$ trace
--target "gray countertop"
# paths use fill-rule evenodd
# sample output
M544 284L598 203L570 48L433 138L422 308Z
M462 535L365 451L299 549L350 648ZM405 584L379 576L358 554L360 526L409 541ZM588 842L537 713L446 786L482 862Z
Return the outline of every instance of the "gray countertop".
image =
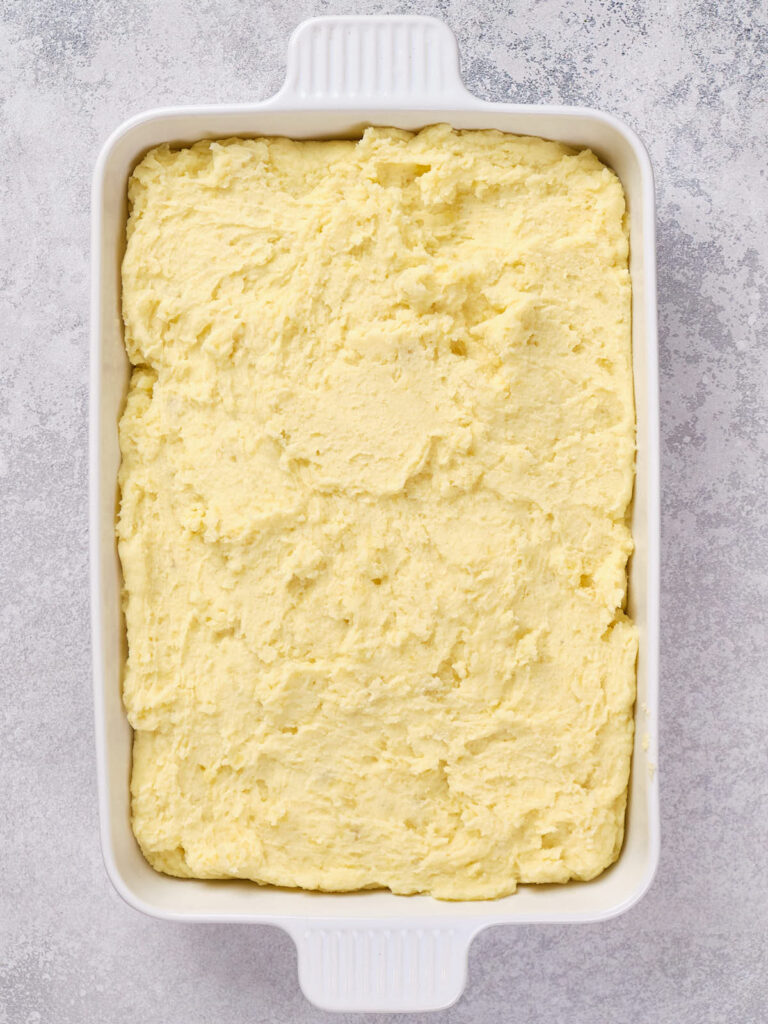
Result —
M768 7L756 2L534 0L425 3L388 8L438 14L456 30L468 87L488 99L592 105L615 113L635 127L650 149L658 184L663 504L661 762L663 841L660 869L650 893L628 914L601 925L504 927L483 933L472 946L468 988L458 1005L424 1021L693 1024L766 1021L768 948L766 694L768 387L768 199L764 136L768 115ZM174 0L166 3L71 0L0 0L0 122L4 154L0 168L0 567L3 774L0 1020L12 1024L303 1022L331 1018L307 1004L298 989L293 943L277 928L173 925L144 917L120 902L102 867L97 827L87 594L86 450L89 184L97 149L113 127L131 114L161 104L265 99L281 84L286 39L296 22L315 13L387 11L374 2Z

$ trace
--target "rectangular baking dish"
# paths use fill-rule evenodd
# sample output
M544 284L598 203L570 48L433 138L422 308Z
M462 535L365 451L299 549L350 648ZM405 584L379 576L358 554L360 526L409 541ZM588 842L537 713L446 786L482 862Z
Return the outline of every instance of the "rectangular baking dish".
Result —
M651 168L645 149L631 130L609 115L586 109L489 103L475 98L461 84L455 38L441 21L423 17L331 17L301 23L289 43L286 82L278 94L261 104L160 109L133 117L114 132L100 153L93 180L90 436L90 538L93 658L101 834L107 871L118 892L135 908L161 918L199 922L271 923L287 930L297 943L300 986L311 1001L325 1009L410 1011L443 1008L457 999L465 985L468 947L475 934L489 925L541 922L596 922L628 910L643 894L652 880L659 853L658 781L656 776L658 659L659 471L654 192ZM638 435L637 471L632 524L636 548L630 565L629 610L640 630L636 731L625 842L618 862L593 882L550 886L522 886L515 895L492 902L451 903L374 891L346 894L316 894L232 881L179 880L156 873L145 861L131 832L129 794L131 732L121 703L121 674L125 653L120 571L114 535L119 454L117 429L130 371L122 340L120 265L124 249L127 179L142 154L159 143L186 145L203 138L268 135L309 138L357 137L369 123L415 130L437 121L466 129L486 128L544 137L593 150L618 173L626 192L630 220L634 366Z

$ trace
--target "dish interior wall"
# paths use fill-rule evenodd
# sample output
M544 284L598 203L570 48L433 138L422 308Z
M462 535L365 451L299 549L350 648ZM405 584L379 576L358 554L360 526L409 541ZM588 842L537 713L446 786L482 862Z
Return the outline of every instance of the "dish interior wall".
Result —
M653 268L646 265L650 251L648 211L643 208L644 174L632 145L615 125L591 115L496 107L492 110L377 111L370 119L355 111L247 110L162 114L135 124L117 137L105 157L94 212L98 224L94 242L100 257L99 350L91 383L98 396L95 412L96 475L95 546L100 628L94 642L101 672L99 756L102 760L101 807L104 853L112 880L122 895L138 908L163 916L201 919L368 918L505 921L592 920L618 913L641 893L653 870L655 817L650 806L655 797L651 763L655 742L644 752L643 734L655 735L655 635L648 583L655 560L653 510L654 395L648 391L647 310L645 283ZM627 196L630 220L634 365L638 431L637 473L632 523L636 549L630 564L629 612L639 626L638 709L625 843L618 863L594 881L563 886L522 886L515 896L483 903L442 903L426 897L403 898L380 892L328 895L256 886L248 883L177 880L156 873L144 860L131 833L129 798L131 731L122 708L120 689L125 652L124 625L120 606L121 576L114 538L119 454L117 423L125 398L130 369L123 346L120 304L120 266L124 249L127 178L147 150L163 142L184 146L200 139L277 134L297 138L357 137L368 123L414 129L443 120L458 128L492 128L511 133L537 135L592 149L620 176Z

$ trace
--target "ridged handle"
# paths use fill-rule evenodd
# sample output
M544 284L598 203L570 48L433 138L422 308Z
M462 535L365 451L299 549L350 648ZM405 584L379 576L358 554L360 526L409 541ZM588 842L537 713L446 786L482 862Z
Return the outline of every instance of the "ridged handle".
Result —
M297 945L299 982L306 997L321 1009L336 1011L412 1012L442 1009L454 1003L462 993L466 983L468 950L476 929L462 926L426 928L390 927L380 922L367 924L328 926L303 924L288 928Z
M301 23L294 32L289 43L285 84L271 102L276 105L360 107L450 107L458 99L465 104L471 96L464 87L460 75L457 43L452 31L439 19L419 16L330 16L310 19Z

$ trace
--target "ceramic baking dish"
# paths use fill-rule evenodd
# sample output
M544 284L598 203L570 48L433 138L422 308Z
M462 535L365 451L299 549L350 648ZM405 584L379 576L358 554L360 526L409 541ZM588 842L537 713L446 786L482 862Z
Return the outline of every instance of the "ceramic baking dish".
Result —
M297 943L300 986L310 1000L323 1008L339 1010L426 1010L447 1006L460 996L466 977L468 946L478 931L491 925L539 922L596 922L625 911L643 895L654 875L659 849L658 783L656 779L659 515L656 302L653 179L648 157L637 136L613 117L587 109L487 103L466 92L460 77L456 42L448 27L435 19L419 17L333 17L304 21L289 42L286 82L278 94L261 104L160 109L136 116L114 131L98 158L93 185L90 471L91 587L96 729L102 843L108 874L120 894L134 907L161 918L199 922L269 923L285 928ZM129 813L131 733L121 702L121 672L125 654L120 571L114 535L119 454L117 427L129 377L120 310L120 264L124 248L127 178L147 149L163 142L180 145L212 137L274 135L302 138L356 137L369 123L415 129L436 122L541 136L592 149L622 178L630 215L634 364L638 433L637 476L632 520L636 549L630 565L629 610L640 629L637 722L625 843L618 862L593 882L548 886L522 886L516 894L496 901L452 903L375 891L346 894L317 894L232 881L179 880L156 873L143 858L131 832Z

